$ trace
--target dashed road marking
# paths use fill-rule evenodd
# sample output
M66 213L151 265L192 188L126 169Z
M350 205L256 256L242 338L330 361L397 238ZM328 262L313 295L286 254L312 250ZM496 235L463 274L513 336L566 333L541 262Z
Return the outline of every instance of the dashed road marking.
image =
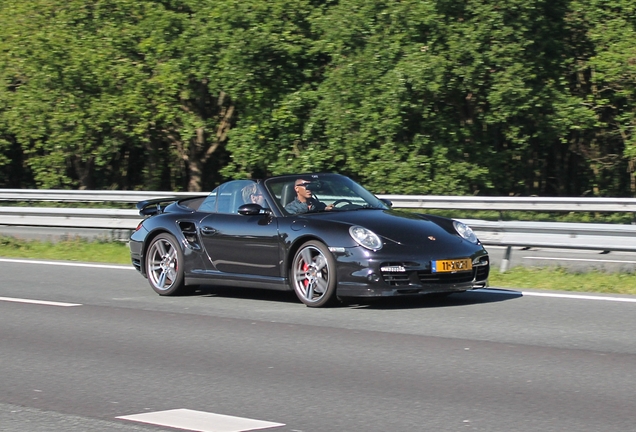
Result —
M285 424L264 421L205 412L186 409L176 409L172 410L154 412L125 416L116 417L119 419L155 425L168 427L197 432L243 432L285 426Z
M38 300L28 299L17 298L5 297L0 297L0 301L9 302L21 303L32 304L43 305L63 307L67 307L82 306L81 304L69 303L58 302Z

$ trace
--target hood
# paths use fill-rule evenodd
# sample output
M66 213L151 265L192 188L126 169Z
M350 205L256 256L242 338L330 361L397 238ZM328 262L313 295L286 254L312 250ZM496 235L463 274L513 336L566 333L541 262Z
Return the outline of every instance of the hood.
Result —
M393 210L363 209L341 212L323 212L305 217L318 217L350 225L358 225L370 229L385 240L404 245L418 247L431 236L438 241L442 241L446 244L460 243L464 241L454 230L450 219L435 217L436 220L447 222L447 230L441 225L421 215Z

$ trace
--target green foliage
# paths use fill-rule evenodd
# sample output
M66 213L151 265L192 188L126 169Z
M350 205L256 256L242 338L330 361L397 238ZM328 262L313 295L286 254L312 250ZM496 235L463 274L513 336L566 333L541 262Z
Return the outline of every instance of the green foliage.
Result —
M306 0L88 0L4 0L0 5L0 168L11 176L0 181L2 185L70 188L207 190L226 178L255 177L298 171L337 171L350 175L377 193L579 196L632 196L636 194L636 6L629 0L509 0L493 2L354 0L328 1Z
M220 138L215 135L219 122L226 118L228 103L209 91L206 76L198 76L201 52L191 52L190 38L193 32L189 11L184 4L165 5L148 1L118 0L66 1L40 0L26 3L8 0L2 10L8 24L2 29L3 66L0 71L8 85L1 97L9 107L5 114L9 132L20 141L37 185L43 187L117 188L126 181L129 172L143 166L144 186L151 189L163 187L166 169L174 176L184 164L190 171L201 170L200 165L212 154ZM131 157L138 153L144 154L143 165ZM178 189L179 185L171 182L169 188ZM200 187L196 180L190 187Z
M3 26L3 49L6 61L3 75L9 85L4 94L10 108L6 116L10 131L21 143L28 165L33 172L35 182L42 187L91 187L91 177L94 171L107 167L127 139L130 119L125 115L127 95L125 86L134 74L134 69L121 61L119 47L113 43L122 36L110 20L124 16L111 16L116 9L115 2L98 4L76 1L64 2L63 6L48 1L21 2L4 2L3 12L15 18L2 20L8 25Z

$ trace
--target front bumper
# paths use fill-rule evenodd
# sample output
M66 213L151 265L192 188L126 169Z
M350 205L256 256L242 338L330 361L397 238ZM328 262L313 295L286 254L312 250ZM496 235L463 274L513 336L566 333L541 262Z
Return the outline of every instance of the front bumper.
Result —
M351 248L340 254L335 254L338 265L338 280L337 295L341 297L385 297L437 293L443 293L462 292L487 286L490 266L488 254L482 247L467 254L462 254L462 250L455 256L434 257L427 254L404 254L386 253L380 254L359 248ZM472 269L468 271L441 273L432 272L431 260L440 259L467 258L472 259Z

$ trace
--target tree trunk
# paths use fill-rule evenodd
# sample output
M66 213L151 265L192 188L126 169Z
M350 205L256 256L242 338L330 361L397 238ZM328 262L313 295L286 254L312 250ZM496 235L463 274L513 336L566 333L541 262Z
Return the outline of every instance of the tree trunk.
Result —
M73 157L72 161L73 165L78 177L80 190L89 190L94 189L94 185L92 176L93 168L93 159L91 158L86 161L82 161L80 157Z
M194 138L189 150L190 155L189 160L189 166L190 176L188 184L188 192L200 192L202 189L202 176L203 166L208 157L202 156L202 154L205 148L205 129L201 127L196 130L196 138Z

